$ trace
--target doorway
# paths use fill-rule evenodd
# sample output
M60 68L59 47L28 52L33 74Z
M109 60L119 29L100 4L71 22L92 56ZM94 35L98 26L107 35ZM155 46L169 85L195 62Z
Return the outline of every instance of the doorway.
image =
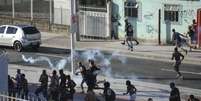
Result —
M197 30L198 34L197 32L198 36L197 34L198 38L197 36L198 47L201 47L201 9L198 9L197 12Z

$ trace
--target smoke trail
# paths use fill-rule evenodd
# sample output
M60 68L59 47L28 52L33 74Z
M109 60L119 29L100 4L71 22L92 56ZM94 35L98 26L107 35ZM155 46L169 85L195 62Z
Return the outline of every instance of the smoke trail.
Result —
M121 63L125 64L127 60L127 58L122 56L121 56L119 51L116 51L112 53L112 55L110 59L119 59L117 60L121 61Z
M60 70L60 69L64 69L66 64L68 61L67 59L62 59L57 63L56 68Z
M46 57L41 56L35 59L34 59L31 57L27 58L23 55L22 54L22 59L26 62L28 62L32 64L33 64L40 61L46 61L49 65L49 67L53 68L54 67L50 59Z
M81 58L85 59L85 61L88 61L90 59L95 60L100 59L101 60L105 58L104 55L99 51L101 50L96 50L98 49L94 50L89 50L85 51L81 54Z

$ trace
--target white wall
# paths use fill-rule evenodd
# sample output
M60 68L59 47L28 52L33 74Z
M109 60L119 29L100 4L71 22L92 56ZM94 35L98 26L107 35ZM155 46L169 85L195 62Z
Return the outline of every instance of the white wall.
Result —
M71 4L71 0L54 0L54 6L53 4L54 10L54 16L53 14L54 18L54 23L59 24L70 25L70 12Z
M198 8L201 8L201 1L191 1L173 0L136 0L136 1L142 4L139 7L139 19L129 18L129 20L132 24L136 33L137 38L142 40L145 41L157 43L158 39L158 30L159 32L158 25L158 13L160 8L161 10L161 39L162 43L166 44L167 39L170 39L172 35L171 34L169 29L175 28L177 31L182 33L187 32L188 28L188 25L192 24L192 20L195 19L196 19L197 14L196 13ZM181 6L182 7L179 11L179 19L180 19L179 23L172 23L169 25L166 24L164 20L164 4L176 4ZM117 6L118 4L119 14L121 19L119 20L122 25L122 26L119 27L119 32L120 36L124 37L125 32L124 31L124 19L125 21L124 12L124 2L127 0L113 0L113 1Z
M7 91L8 87L8 60L6 55L5 54L1 54L0 57L0 92L2 92Z

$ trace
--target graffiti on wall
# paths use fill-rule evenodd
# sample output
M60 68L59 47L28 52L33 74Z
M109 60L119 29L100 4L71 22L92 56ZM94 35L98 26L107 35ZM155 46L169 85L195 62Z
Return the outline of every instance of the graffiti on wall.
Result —
M192 21L193 18L194 20L196 13L196 11L192 9L185 9L187 10L183 10L179 12L181 18L183 18L183 21L186 23L191 23Z
M146 33L153 34L157 32L157 29L153 26L153 22L154 14L153 12L146 12L148 13L144 14L145 24Z
M153 34L157 32L157 30L153 25L149 24L147 24L146 27L146 32L150 34Z
M188 9L180 11L180 16L184 18L192 18L193 17L194 19L196 12L196 11L191 9Z

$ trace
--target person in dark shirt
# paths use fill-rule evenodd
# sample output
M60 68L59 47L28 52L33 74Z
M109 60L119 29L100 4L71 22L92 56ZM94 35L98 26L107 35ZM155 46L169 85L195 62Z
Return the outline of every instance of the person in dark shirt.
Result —
M128 27L126 37L127 35L126 40L126 41L128 45L128 49L132 51L133 51L133 41L132 43L133 39L136 43L137 46L139 43L136 39L135 37L134 39L134 35L133 37L134 33L132 25L129 25Z
M21 83L22 79L21 80L22 75L21 77L22 74L20 69L17 69L17 73L15 77L16 82L16 86L17 96L21 96L21 90L22 90L21 86L22 82Z
M60 70L59 71L60 75L59 80L60 78L60 86L61 90L63 88L65 88L66 84L66 80L67 80L66 76L63 71L63 69L62 69Z
M186 39L184 39L188 36L185 36L182 34L178 32L177 33L175 29L172 29L173 35L172 37L173 41L173 42L177 48L179 48L185 52L187 55L188 51L182 47L185 45L186 45L191 48L191 47L188 43Z
M198 29L198 25L195 19L193 19L192 23L193 21L192 28L192 29L194 33L193 36L194 34L193 38L195 45L197 43L196 40L197 42Z
M21 98L24 99L28 100L28 82L26 78L25 79L25 74L22 74L21 77L22 82L21 80L22 83L21 88L22 88L21 91Z
M148 98L148 100L146 101L153 101L153 99L152 98Z
M79 61L78 66L80 70L80 71L75 74L78 75L78 73L81 73L82 77L81 87L82 91L82 93L84 93L84 89L83 84L86 83L87 77L87 70L85 66L80 62Z
M184 59L184 55L183 55L179 52L177 47L175 47L174 52L172 55L172 61L174 58L175 61L174 68L177 73L177 77L179 78L179 77L183 78L183 77L179 70L179 65L180 67L181 61L185 60ZM181 60L181 58L182 58L182 59Z
M74 94L76 91L75 92L76 83L71 79L70 75L67 75L67 88L70 93L70 95L68 99L72 101L73 101L73 98Z
M43 71L39 79L39 82L41 82L40 87L36 89L35 93L38 97L38 94L42 92L43 96L47 99L48 99L47 88L48 90L48 76L45 69L44 71L43 69Z
M127 36L126 41L128 45L128 49L132 51L133 51L133 45L132 41L133 35L133 30L131 26L128 28L128 30L126 36Z
M127 33L128 28L130 24L128 21L128 19L125 19L125 32ZM124 45L125 45L127 35L125 35L125 38L121 44Z
M98 85L96 84L97 82L97 76L100 71L100 68L97 67L94 61L95 60L90 60L89 63L90 67L89 68L89 75L90 75L92 76L88 78L90 78L92 83L94 87Z
M8 92L9 96L15 97L15 84L11 77L10 76L9 74L8 76ZM11 101L11 99L8 100Z
M109 82L105 82L104 84L104 88L103 95L105 99L105 101L115 101L116 97L116 95L114 91L110 88L110 83Z
M188 26L188 32L187 33L191 40L191 44L193 44L194 38L194 34L195 34L193 30L192 26Z
M188 99L188 101L200 101L197 97L196 99L194 95L190 95Z
M129 94L129 101L135 101L136 97L136 94L137 90L134 85L133 86L129 80L126 81L127 88L127 92L122 94L125 95Z
M173 83L170 83L171 92L170 93L169 101L181 101L180 97L180 93L178 88L176 88L175 83L171 82Z
M57 72L58 71L54 70L53 69L52 76L50 76L51 80L49 87L50 97L48 97L52 99L51 100L55 101L59 101L58 97L59 95L59 89L58 91L59 83L59 78L57 74Z

